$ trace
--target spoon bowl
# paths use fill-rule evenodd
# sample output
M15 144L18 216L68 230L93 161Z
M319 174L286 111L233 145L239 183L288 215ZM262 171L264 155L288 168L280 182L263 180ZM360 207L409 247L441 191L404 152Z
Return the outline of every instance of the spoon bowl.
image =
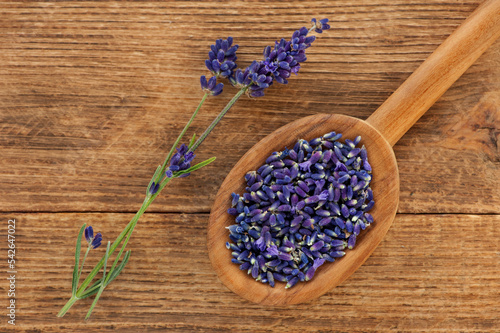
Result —
M230 289L239 295L255 303L271 305L284 305L301 303L318 297L339 284L352 274L369 256L384 237L391 225L397 210L399 198L399 178L396 160L392 147L434 103L479 57L500 35L500 0L487 0L478 7L461 26L446 39L420 66L366 121L346 116L321 114L303 118L282 127L263 139L245 154L229 173L216 196L208 224L207 237L208 253L212 264L221 281ZM286 147L292 147L300 139L311 140L333 131L344 134L342 140L347 138L352 140L358 135L362 136L361 144L365 145L373 176L371 183L375 204L370 213L375 221L357 236L355 248L346 251L346 255L332 263L326 263L319 267L313 279L305 283L299 283L290 289L285 289L285 283L279 283L273 288L266 284L256 281L244 271L239 270L239 266L231 262L231 252L224 246L229 239L229 233L226 227L235 223L234 217L226 213L231 203L231 192L243 193L245 189L244 176L247 172L257 170L274 151L282 151Z
M342 282L358 268L370 255L383 238L392 223L397 209L399 197L399 175L395 156L392 147L376 129L365 121L348 116L333 114L319 114L300 119L282 127L260 141L241 158L225 179L216 197L210 217L208 228L208 237L209 257L220 279L229 289L252 302L271 305L279 305L294 304L310 300L323 294ZM313 279L307 283L300 283L289 290L285 289L285 283L277 283L273 289L266 284L256 282L251 276L240 270L238 265L231 263L231 252L225 246L228 236L227 227L235 223L234 218L226 212L231 206L231 193L243 193L246 185L244 175L249 171L257 170L274 151L282 151L285 147L292 147L300 139L312 140L332 131L343 134L342 141L346 138L353 140L357 135L361 135L362 139L360 144L364 144L367 150L369 163L372 167L373 180L370 184L376 199L376 204L370 212L375 222L359 235L356 246L351 250L346 250L346 255L332 263L326 263L318 269Z

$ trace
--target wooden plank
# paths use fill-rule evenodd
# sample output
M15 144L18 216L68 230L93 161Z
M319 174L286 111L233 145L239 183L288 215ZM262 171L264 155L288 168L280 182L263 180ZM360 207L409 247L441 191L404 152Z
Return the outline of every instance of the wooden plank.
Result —
M241 99L199 151L199 160L217 155L216 163L166 190L151 209L158 212L208 212L218 188L229 171L247 149L277 128L299 118L322 112L335 112L366 119L473 10L481 1L393 1L366 0L326 2L305 1L297 2L161 2L56 2L52 3L6 2L0 4L0 148L2 152L0 163L0 212L83 211L133 212L139 207L149 178L197 104L201 94L198 87L198 76L206 73L203 63L212 40L231 34L240 46L238 62L242 67L261 57L261 50L277 38L288 35L319 13L334 20L331 31L322 34L311 50L298 78L292 78L289 86L272 86L265 97L254 100ZM402 139L395 148L401 175L400 213L498 213L500 205L500 158L498 146L500 74L499 41L497 41ZM222 95L206 103L191 132L201 133L231 96Z
M6 233L6 220L16 218L17 273L16 292L17 311L16 331L70 332L152 332L168 330L179 332L279 332L290 330L305 332L488 332L498 332L500 325L498 300L500 295L500 242L497 236L500 215L427 215L399 214L385 239L361 268L341 285L317 300L304 304L279 308L254 305L227 290L216 277L206 254L206 214L146 214L139 223L130 244L131 259L122 275L106 289L90 321L86 323L82 320L91 303L89 299L78 302L64 318L56 318L56 314L69 295L75 236L84 221L102 233L105 241L116 236L132 215L95 213L20 214L0 214L3 238ZM101 247L89 256L88 262L94 262L105 250ZM0 330L12 329L3 319L0 323ZM7 253L6 242L1 242L0 253ZM1 283L0 294L6 295L6 283ZM0 271L6 272L6 262L1 260Z

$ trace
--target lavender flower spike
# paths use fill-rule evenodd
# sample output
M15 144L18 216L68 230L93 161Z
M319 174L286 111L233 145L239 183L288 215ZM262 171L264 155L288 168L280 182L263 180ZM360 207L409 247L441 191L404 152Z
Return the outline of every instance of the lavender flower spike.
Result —
M93 250L101 245L102 238L102 234L101 233L97 233L94 238L94 235L93 228L90 226L89 226L85 228L85 238L86 240L90 245Z
M203 91L210 95L215 96L219 95L223 90L223 83L220 83L216 84L216 78L215 76L211 77L208 81L204 75L200 77L200 79L201 87Z
M236 56L236 52L239 46L237 45L232 46L233 38L228 36L227 40L220 39L216 40L215 45L211 45L211 50L209 53L209 58L205 62L206 66L214 76L218 77L227 78L232 76L234 70L237 66L235 62L237 58Z
M177 153L174 154L171 159L169 168L166 171L166 176L170 178L173 177L175 172L177 172L189 169L192 161L196 156L193 152L189 151L188 146L183 144L177 149ZM188 173L177 176L178 178L186 177L190 174Z

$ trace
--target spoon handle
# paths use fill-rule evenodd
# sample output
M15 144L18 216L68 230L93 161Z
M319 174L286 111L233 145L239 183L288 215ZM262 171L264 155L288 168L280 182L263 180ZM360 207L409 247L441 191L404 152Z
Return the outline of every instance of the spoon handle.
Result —
M487 0L478 7L420 66L372 115L366 120L383 135L392 146L410 129L413 125L442 95L480 56L500 35L500 0Z

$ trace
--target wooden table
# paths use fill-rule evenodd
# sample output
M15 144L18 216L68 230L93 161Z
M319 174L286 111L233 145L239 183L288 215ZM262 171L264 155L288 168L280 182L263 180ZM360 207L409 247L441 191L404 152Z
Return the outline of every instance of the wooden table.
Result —
M401 178L401 195L397 217L387 236L364 265L343 284L313 302L281 308L254 305L227 290L212 270L206 251L206 224L214 197L228 171L250 147L277 128L299 118L318 113L338 113L366 119L479 4L478 0L450 1L437 0L419 1L293 1L276 2L205 1L153 2L1 2L0 7L0 195L1 229L0 292L2 309L0 331L41 332L309 332L500 332L500 159L500 40L495 43L452 87L395 146ZM142 203L148 181L201 98L199 75L209 75L203 64L212 41L232 35L239 46L238 64L243 67L260 57L265 46L307 24L312 17L332 19L332 30L322 34L308 51L308 60L287 86L273 85L262 99L242 98L198 151L197 161L217 155L217 162L166 189L141 219L128 247L133 253L125 271L105 291L89 322L83 320L92 300L79 301L64 318L55 317L70 295L75 238L83 222L103 233L104 241L114 240ZM7 324L7 220L16 219L16 327ZM207 101L188 134L201 133L236 90L227 84L225 93ZM95 263L105 250L103 246L89 256L88 262Z

